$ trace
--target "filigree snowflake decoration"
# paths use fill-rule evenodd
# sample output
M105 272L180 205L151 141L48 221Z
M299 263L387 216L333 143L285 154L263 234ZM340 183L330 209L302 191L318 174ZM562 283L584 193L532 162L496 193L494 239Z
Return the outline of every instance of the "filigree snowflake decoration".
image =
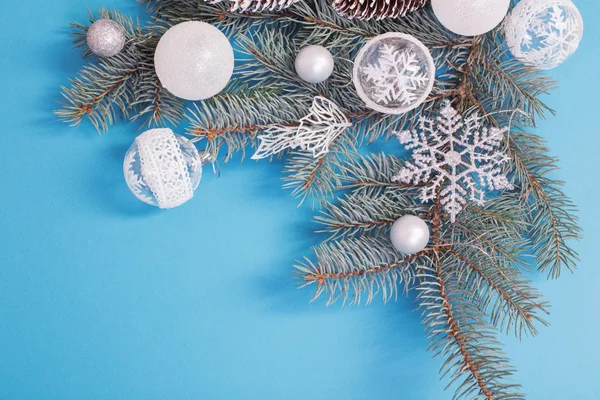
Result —
M252 159L258 160L272 156L286 149L300 148L302 150L311 152L315 158L327 153L332 142L342 133L352 125L336 104L326 98L318 96L314 98L309 114L300 120L298 126L273 125L266 128L265 135L259 136L260 144Z
M485 189L494 190L512 189L513 185L508 180L500 167L511 159L499 149L507 129L482 127L481 120L477 112L465 119L446 101L439 112L439 116L434 120L421 117L418 130L400 132L396 134L402 144L412 151L413 162L407 162L392 181L416 184L425 184L421 192L421 201L426 202L434 200L438 192L441 197L441 203L453 223L469 199L479 205L484 205Z
M422 43L412 36L396 33L390 33L378 36L367 43L361 50L356 58L354 70L354 81L358 94L368 107L381 112L393 114L403 113L420 105L427 97L431 91L435 78L435 66L429 50Z
M576 51L583 35L583 20L575 4L570 0L522 0L509 15L506 20L504 29L508 46L511 52L516 58L525 63L543 69L549 69L558 66Z

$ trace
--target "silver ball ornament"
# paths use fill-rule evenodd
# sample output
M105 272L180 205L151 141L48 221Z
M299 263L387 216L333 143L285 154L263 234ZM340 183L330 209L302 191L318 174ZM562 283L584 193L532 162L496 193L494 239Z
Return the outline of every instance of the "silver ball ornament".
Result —
M508 47L514 57L524 63L542 69L549 69L554 68L561 64L577 50L583 36L583 20L579 11L574 3L570 0L521 0L506 18L504 31Z
M202 176L203 157L189 140L183 136L174 134L170 129L151 129L138 136L126 154L123 167L126 183L134 195L145 203L165 209L174 208L190 200L199 184Z
M325 47L316 45L311 45L301 49L295 60L295 69L300 78L309 83L319 83L328 79L332 74L334 67L334 59L330 52Z
M126 36L125 31L122 25L115 21L110 19L101 19L94 22L89 28L87 32L87 40L88 48L95 54L101 57L111 57L120 53L124 47L126 42Z
M441 24L449 30L460 35L471 36L481 35L493 29L502 22L508 11L510 4L510 0L432 0L432 5L434 13Z
M419 217L410 215L406 215L398 219L392 226L390 236L391 242L395 249L404 254L415 254L425 249L430 239L430 231L428 225Z
M194 101L202 100L212 97L223 90L231 78L234 67L234 55L232 47L227 37L217 28L207 23L196 21L189 21L173 26L163 35L158 44L155 53L155 69L162 86L174 95L182 99Z

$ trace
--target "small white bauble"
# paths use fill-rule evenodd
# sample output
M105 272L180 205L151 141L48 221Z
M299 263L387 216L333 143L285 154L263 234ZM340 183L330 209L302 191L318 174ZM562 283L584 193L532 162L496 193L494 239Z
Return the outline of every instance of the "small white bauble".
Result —
M380 35L370 40L361 48L354 61L353 82L358 95L365 103L368 108L387 114L401 114L416 108L426 100L434 85L436 69L433 59L427 47L415 37L405 34L392 32Z
M128 186L135 196L145 203L165 209L177 207L191 199L200 182L202 174L202 159L195 147L189 140L182 136L174 134L170 129L153 129L143 133L137 137L125 156L124 165L124 174Z
M508 11L510 4L510 0L432 0L432 5L434 13L441 24L452 32L462 35L469 36L473 36L480 35L492 30L502 22Z
M419 217L410 215L406 215L398 219L392 226L390 236L392 244L396 250L405 254L415 254L425 249L430 239L430 233L428 225Z
M95 54L101 57L111 57L120 53L124 47L126 42L126 36L125 31L122 25L115 21L110 19L101 19L94 22L89 28L87 32L87 40L88 48Z
M210 98L223 90L232 76L234 65L234 55L232 47L227 37L217 28L207 23L196 21L189 21L171 27L162 37L157 46L154 59L156 72L162 86L179 98L195 101Z
M522 0L511 12L507 17L504 29L506 39L509 49L514 56L523 63L543 69L551 69L561 64L576 51L583 36L583 20L575 4L570 0Z
M319 83L328 79L332 74L334 67L334 59L330 52L325 47L316 45L311 45L301 49L295 60L295 69L300 78L309 83Z

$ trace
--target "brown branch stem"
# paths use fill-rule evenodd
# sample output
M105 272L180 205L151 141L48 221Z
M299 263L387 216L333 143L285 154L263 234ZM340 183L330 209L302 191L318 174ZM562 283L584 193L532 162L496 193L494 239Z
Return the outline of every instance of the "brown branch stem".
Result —
M94 107L108 95L112 92L119 88L134 74L138 71L138 67L132 70L127 72L112 85L108 87L104 90L101 93L86 104L81 104L77 106L78 110L76 114L72 116L72 120L78 120L82 118L87 114L92 114Z
M405 258L396 262L367 269L342 273L321 273L307 274L304 278L305 281L313 282L317 282L320 287L323 284L325 280L344 279L342 278L358 277L380 273L384 271L390 270L409 263L419 258L432 252L429 248L420 252Z
M445 280L442 274L441 265L438 258L435 263L437 282L439 286L442 299L442 307L448 321L449 333L448 332L449 337L453 338L458 346L466 367L476 381L479 388L488 400L495 400L492 391L488 388L481 375L478 364L474 362L472 357L467 347L468 339L462 335L459 325L454 316L451 303L447 291Z

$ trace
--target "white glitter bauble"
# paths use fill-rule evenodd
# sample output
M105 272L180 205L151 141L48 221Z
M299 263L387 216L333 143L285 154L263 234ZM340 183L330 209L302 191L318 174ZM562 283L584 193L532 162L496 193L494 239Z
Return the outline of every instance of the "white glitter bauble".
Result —
M334 59L330 52L325 47L316 45L311 45L301 49L295 60L295 69L300 78L309 83L319 83L328 79L332 74L334 67Z
M469 36L473 36L480 35L492 30L502 22L508 11L510 4L510 0L432 0L432 5L434 13L441 24L452 32L462 35Z
M87 40L88 48L95 54L101 57L109 57L114 56L120 53L124 47L126 42L126 36L125 31L122 25L115 21L110 19L100 19L93 23L89 28L87 32Z
M419 217L410 215L406 215L398 219L392 226L390 236L391 242L395 249L404 254L415 254L425 249L430 239L430 233L428 225Z
M227 37L217 28L207 23L196 21L190 21L173 26L165 33L158 43L155 54L155 67L157 75L163 87L179 98L195 101L209 98L217 94L224 89L232 76L234 65L234 55L232 47Z
M174 134L170 129L153 129L143 133L137 137L125 156L124 165L124 174L128 186L137 198L148 204L165 209L177 207L191 199L200 182L202 174L202 159L195 147L189 140L182 136Z
M426 46L413 36L399 33L386 33L369 40L361 49L354 62L353 80L357 93L369 108L386 114L402 114L419 106L426 100L434 85L436 68L432 57Z
M507 18L504 29L507 43L512 54L523 63L543 69L550 69L558 66L574 53L578 47L583 35L583 20L575 4L570 0L522 0L511 12Z

